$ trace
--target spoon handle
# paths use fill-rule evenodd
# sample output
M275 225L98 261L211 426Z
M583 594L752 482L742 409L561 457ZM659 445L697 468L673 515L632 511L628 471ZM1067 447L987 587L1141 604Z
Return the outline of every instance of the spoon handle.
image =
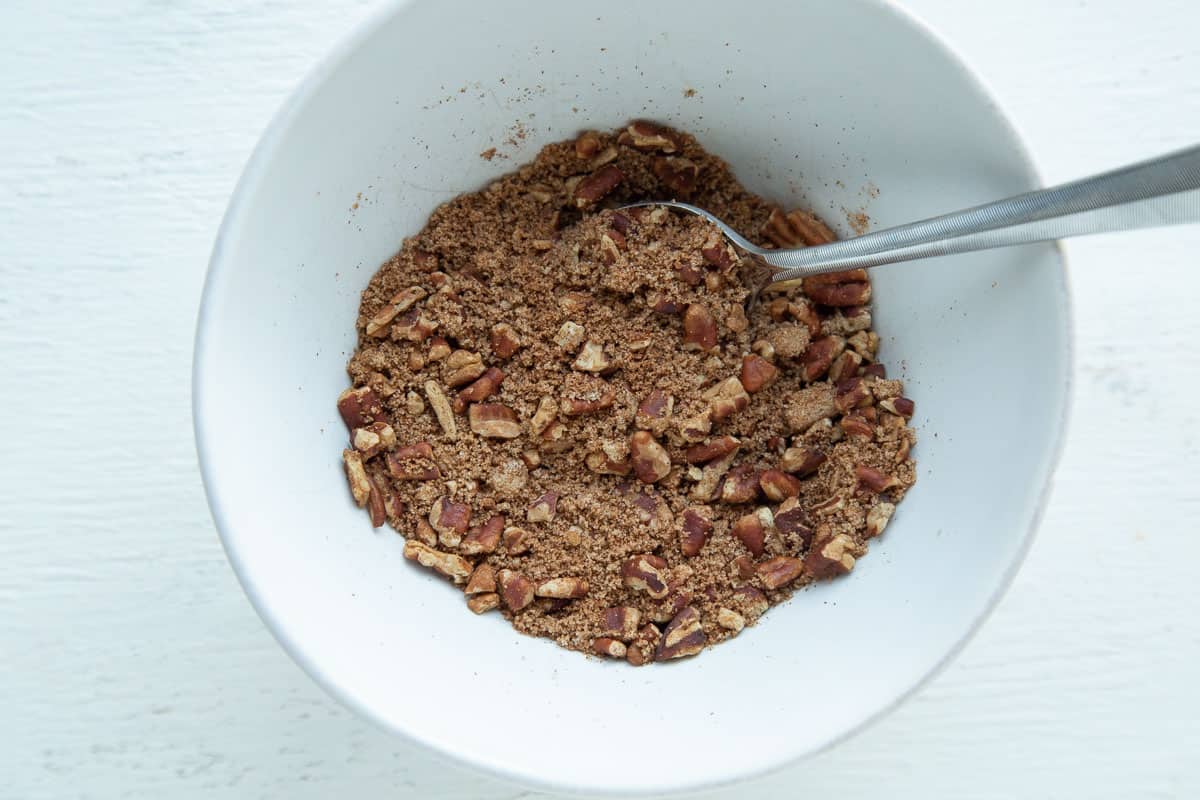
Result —
M764 261L783 270L771 276L774 284L819 274L938 256L1058 239L1073 236L1200 221L1200 145L1092 177L845 240L815 247L759 253Z

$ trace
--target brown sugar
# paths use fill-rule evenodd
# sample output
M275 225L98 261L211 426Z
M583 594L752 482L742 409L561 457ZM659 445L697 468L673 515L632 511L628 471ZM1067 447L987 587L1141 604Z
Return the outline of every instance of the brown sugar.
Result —
M521 632L553 639L565 647L640 664L692 655L739 632L802 584L848 572L884 528L914 480L912 403L877 361L879 338L871 328L870 281L862 270L810 279L801 286L766 294L747 315L745 305L757 267L729 246L709 222L656 207L613 210L623 202L678 197L707 208L762 245L798 247L831 240L828 226L806 211L783 212L743 189L724 162L703 150L691 135L637 121L614 133L591 132L545 147L532 162L475 193L461 195L434 211L426 226L377 271L361 298L358 347L347 368L353 384L337 401L352 438L344 457L354 499L378 526L386 522L407 538L405 555L465 589L467 607L478 614L497 609Z

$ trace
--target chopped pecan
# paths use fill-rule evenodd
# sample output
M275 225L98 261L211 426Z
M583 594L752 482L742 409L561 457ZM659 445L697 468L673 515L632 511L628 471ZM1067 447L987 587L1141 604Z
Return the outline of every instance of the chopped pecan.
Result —
M778 589L800 577L804 568L804 562L797 558L782 556L777 556L767 560L758 566L757 573L764 586L770 590Z
M378 397L370 387L364 386L347 389L340 394L337 401L337 407L340 415L349 430L361 428L377 421L388 422Z
M875 428L867 419L860 414L848 414L839 421L839 427L847 437L871 440L875 437Z
M466 408L468 403L477 403L487 399L497 392L505 377L502 371L495 367L486 369L480 377L460 391L453 404L453 410L460 413Z
M829 379L836 383L849 378L855 377L862 362L862 357L852 350L846 350L834 359L828 370Z
M627 648L624 643L616 639L608 637L600 637L593 640L592 647L594 652L599 655L620 659L625 658L627 654Z
M711 313L704 305L693 303L686 308L683 318L683 349L690 350L712 351L717 345L718 339L718 331L717 324Z
M477 403L470 406L468 410L468 418L471 430L478 435L487 438L513 439L521 435L521 427L516 414L513 410L500 403Z
M606 609L602 612L602 631L605 636L626 641L634 638L637 634L641 616L638 608L627 606L619 606Z
M665 477L670 472L671 462L667 451L656 441L651 433L647 431L637 431L632 435L629 446L633 470L639 480L648 484L655 483Z
M504 529L502 536L502 541L505 551L510 555L521 555L529 552L532 534L524 528L513 526Z
M836 237L827 225L813 214L799 209L784 214L780 209L776 208L771 213L762 230L764 236L781 248L793 248L823 244L834 241Z
M509 323L497 323L490 328L489 341L493 355L500 360L509 359L521 346L521 341L515 329Z
M378 421L363 427L354 429L352 433L352 443L355 450L359 451L364 459L369 459L383 451L395 447L396 439L394 429L386 422Z
M703 467L700 478L691 492L691 497L695 500L702 502L708 502L718 497L721 481L732 464L736 453L731 453L725 456L714 459Z
M735 413L743 410L748 407L750 398L738 377L730 377L712 387L701 396L709 402L712 421L722 421Z
M868 511L866 518L866 532L869 537L874 537L880 535L885 529L896 510L896 506L892 503L880 501Z
M817 380L828 372L834 360L841 355L845 347L845 340L838 336L825 336L814 341L807 347L801 357L802 368L801 372L804 379L811 382Z
M473 572L471 563L460 556L439 551L419 541L409 539L405 542L403 553L405 557L433 570L459 584L465 583Z
M531 581L514 571L507 569L501 569L497 575L501 598L506 608L511 612L515 613L522 610L532 604L535 596L534 585Z
M769 602L765 594L753 586L748 585L736 588L733 593L733 603L741 613L752 620L757 619L769 608Z
M797 358L802 357L810 343L810 336L806 327L796 324L786 323L774 327L767 333L766 338L773 348L776 354L784 358Z
M578 136L575 141L574 148L577 157L581 159L588 160L595 156L601 146L601 140L598 134L592 131L585 131Z
M759 473L751 464L742 464L730 471L726 477L721 493L722 502L734 504L750 502L757 498L759 490Z
M365 331L368 336L375 337L381 337L387 334L389 326L398 315L408 310L415 303L426 296L426 291L417 285L405 289L395 295L367 322Z
M573 193L573 203L577 208L582 209L588 208L594 205L616 188L624 179L624 173L614 164L607 164L585 177L575 186Z
M731 631L735 634L739 633L745 626L746 622L744 617L737 612L727 608L722 607L718 609L716 620L719 626Z
M433 453L432 446L427 442L422 441L414 444L401 447L386 455L386 461L389 472L393 477L399 480L406 480L429 481L438 479L440 475L438 468L433 462Z
M812 449L796 447L791 447L784 451L779 463L779 468L784 471L802 477L812 474L826 461L827 457L819 451Z
M500 601L500 595L494 592L468 596L467 603L468 608L475 614L481 614L499 607Z
M816 542L804 559L804 568L813 578L820 579L829 578L848 573L853 568L856 559L853 553L857 548L852 538L846 534L838 534L827 539Z
M586 596L589 590L588 582L580 577L561 577L545 581L536 587L535 596L561 599L576 599Z
M784 539L795 546L797 551L807 548L811 541L814 533L809 517L797 498L793 497L784 501L775 512L773 516L774 525Z
M666 429L674 407L674 397L659 389L654 389L639 403L635 417L635 425L641 429L651 431L660 436Z
M877 493L883 492L901 485L901 481L894 476L886 474L869 466L860 464L855 467L855 475L860 485L870 491Z
M691 464L702 464L731 454L737 451L740 446L740 441L732 436L724 435L688 448L685 454L686 461Z
M647 623L639 631L634 640L628 643L626 659L632 666L641 666L652 660L661 638L661 633L657 627L651 623Z
M778 368L765 359L755 354L744 355L741 368L740 379L746 391L750 393L755 393L770 386L777 379L779 372Z
M701 442L706 438L712 427L712 413L710 409L691 417L681 420L678 425L681 437L688 442Z
M801 488L801 482L784 471L776 469L770 469L763 472L759 477L759 483L763 493L770 500L780 502L790 497L795 497L799 495Z
M766 530L759 515L755 512L743 516L733 523L731 534L742 543L753 556L758 557L764 553Z
M638 149L651 151L656 150L666 153L674 153L682 149L682 143L678 134L666 127L644 120L638 120L631 123L619 137L619 141L629 144Z
M469 555L489 554L495 552L499 544L502 532L505 528L506 521L504 515L492 515L483 525L470 529L459 545L462 553Z
M427 380L424 384L424 390L438 422L444 433L448 438L453 439L457 437L457 426L451 405L439 385L434 380Z
M666 597L669 592L666 561L659 557L651 554L635 555L623 562L621 570L624 585L629 588L646 592L652 599L661 599Z
M527 520L533 522L548 522L553 520L555 516L559 497L557 493L553 492L547 492L536 499L531 503L527 511Z
M343 453L343 461L348 483L355 503L360 507L364 507L367 503L371 493L371 484L364 467L361 455L354 450L346 449Z
M897 397L893 398L888 398L879 402L879 408L907 419L911 418L915 410L915 405L912 400L904 397Z
M494 568L487 564L480 564L473 571L463 592L469 595L495 592L497 587Z
M685 198L689 197L696 188L700 167L690 160L682 157L659 157L653 161L652 170L659 181L678 197Z
M572 366L578 370L591 373L602 373L611 370L613 365L610 359L606 356L602 345L592 341L586 341L582 347Z
M694 506L685 509L681 516L681 550L683 555L687 557L693 557L699 554L713 529L710 510L706 507L700 506Z
M694 655L700 652L707 643L707 638L703 630L699 611L694 606L687 606L676 615L665 628L661 640L655 653L655 660L666 660Z
M861 377L854 377L843 381L837 385L834 402L838 411L846 413L855 408L871 405L874 399L869 386Z
M439 535L439 541L444 545L450 547L457 547L468 529L471 516L471 509L469 505L456 502L445 496L441 496L433 505L429 513L428 522Z
M804 278L802 284L805 294L815 302L822 305L839 307L867 305L871 297L871 286L866 271L861 268L848 271Z

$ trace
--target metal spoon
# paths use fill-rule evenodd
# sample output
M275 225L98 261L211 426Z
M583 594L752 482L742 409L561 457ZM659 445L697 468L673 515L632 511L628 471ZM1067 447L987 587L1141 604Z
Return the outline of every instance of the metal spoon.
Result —
M648 201L625 206L666 206L699 215L714 223L734 245L772 268L748 300L751 306L762 289L816 275L918 259L1058 239L1073 236L1175 224L1200 222L1200 145L1092 177L832 243L796 249L766 249L753 244L719 218L696 206L676 201Z

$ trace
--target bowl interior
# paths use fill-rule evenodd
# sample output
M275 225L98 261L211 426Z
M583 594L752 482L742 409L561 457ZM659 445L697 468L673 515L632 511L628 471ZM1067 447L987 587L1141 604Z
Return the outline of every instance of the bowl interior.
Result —
M548 142L645 115L693 132L752 188L786 205L808 205L849 235L849 214L866 213L875 229L1031 189L1036 179L1016 137L983 91L948 53L910 20L873 1L765 3L761 13L733 13L715 0L669 0L614 12L560 2L485 4L414 2L392 7L310 76L267 133L238 188L216 249L200 319L195 379L197 437L210 501L229 554L254 604L289 651L325 688L388 727L476 765L528 783L590 791L654 791L713 784L767 769L826 746L899 700L954 652L1005 587L1027 546L1059 442L1069 378L1067 302L1062 264L1052 245L1011 249L875 270L876 312L884 362L906 382L917 406L919 483L851 577L805 591L737 639L688 662L638 670L593 660L514 633L498 615L473 616L457 590L403 561L401 538L387 528L375 532L349 499L339 463L345 434L333 401L345 384L359 293L374 270L440 203L520 165Z

